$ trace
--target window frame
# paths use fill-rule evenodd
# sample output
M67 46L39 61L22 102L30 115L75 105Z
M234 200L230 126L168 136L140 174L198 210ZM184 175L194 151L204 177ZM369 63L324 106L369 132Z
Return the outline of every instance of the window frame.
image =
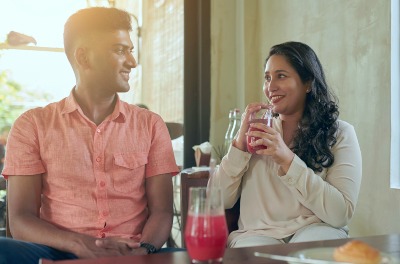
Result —
M399 39L400 35L400 6L398 0L391 0L391 133L390 168L390 187L394 189L400 189L400 91L399 93L400 87L400 43Z

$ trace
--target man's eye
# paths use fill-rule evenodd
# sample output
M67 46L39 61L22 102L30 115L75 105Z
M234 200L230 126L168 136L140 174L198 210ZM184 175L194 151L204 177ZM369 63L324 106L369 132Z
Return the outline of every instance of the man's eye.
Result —
M278 78L282 78L287 77L283 74L279 74L278 77Z
M268 83L269 82L271 81L271 77L270 76L266 76L265 79Z

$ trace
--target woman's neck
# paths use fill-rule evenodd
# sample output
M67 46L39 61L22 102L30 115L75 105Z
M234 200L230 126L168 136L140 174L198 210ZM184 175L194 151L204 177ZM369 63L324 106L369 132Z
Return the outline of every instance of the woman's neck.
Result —
M282 120L283 139L287 146L291 147L294 138L298 129L298 125L301 119L301 116L296 115L286 116L280 115L280 119Z

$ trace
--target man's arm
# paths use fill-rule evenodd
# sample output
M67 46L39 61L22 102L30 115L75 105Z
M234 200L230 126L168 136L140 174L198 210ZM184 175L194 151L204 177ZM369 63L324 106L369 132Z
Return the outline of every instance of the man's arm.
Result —
M161 248L168 238L171 231L173 219L173 193L172 178L170 174L164 174L155 176L146 179L146 194L148 202L149 213L149 217L144 227L142 234L141 242L146 242L154 245L157 249Z
M91 258L105 256L111 256L131 254L131 249L137 247L137 243L132 242L127 239L122 241L117 241L111 240L107 248L97 247L96 242L97 238L60 229L49 223L40 219L39 215L41 203L42 184L41 175L31 175L27 176L9 176L8 189L7 193L9 206L9 217L10 227L13 237L17 239L42 244L64 251L73 253L80 258Z

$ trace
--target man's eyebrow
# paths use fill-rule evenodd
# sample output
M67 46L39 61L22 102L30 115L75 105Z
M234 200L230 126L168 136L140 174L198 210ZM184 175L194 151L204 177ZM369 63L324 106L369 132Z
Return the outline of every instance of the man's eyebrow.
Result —
M114 47L123 47L124 49L128 49L132 50L135 48L132 46L126 45L124 44L119 43L111 45Z

